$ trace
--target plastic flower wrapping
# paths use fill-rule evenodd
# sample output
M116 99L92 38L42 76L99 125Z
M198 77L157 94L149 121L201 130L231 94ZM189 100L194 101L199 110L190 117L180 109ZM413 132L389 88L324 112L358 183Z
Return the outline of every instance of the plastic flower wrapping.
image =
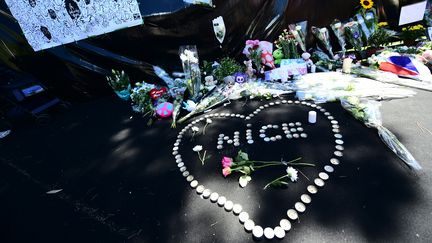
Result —
M362 35L362 33L360 29L359 23L355 21L353 21L346 23L344 26L345 33L347 38L349 42L356 50L356 51L360 52L363 46Z
M201 73L199 65L198 52L196 46L192 45L190 46L180 46L179 50L180 56L182 63L183 69L186 76L187 84L187 88L191 97L191 99L195 100L199 98L199 94L201 89Z
M297 98L301 100L312 100L316 103L321 103L343 99L344 97L351 96L361 98L365 98L377 100L387 100L411 97L417 93L409 89L394 85L388 84L365 78L359 78L352 75L343 74L338 72L326 72L324 73L307 74L297 81L295 83L295 88L297 91Z
M320 28L318 28L314 26L312 26L311 30L314 35L324 46L328 52L331 58L334 59L335 56L334 55L332 50L332 46L330 41L330 37L328 29L326 27Z
M306 43L306 36L303 29L300 25L290 25L290 31L291 33L294 37L297 42L297 43L302 50L303 52L307 52Z
M129 76L123 71L112 70L111 75L106 77L108 83L117 95L117 96L126 101L130 99L130 95L131 87L130 83Z
M224 95L224 94L221 87L216 87L211 91L196 105L195 109L190 112L190 113L178 120L179 123L182 123L191 117L195 115L205 111L217 105L221 104L229 99Z
M421 170L422 168L417 161L408 150L397 138L394 134L382 125L382 120L380 110L379 112L380 103L376 101L366 100L359 99L355 97L350 97L341 100L341 105L348 111L358 120L364 123L368 127L377 129L380 138L410 169L415 170Z
M364 20L366 25L371 34L371 35L375 32L378 27L378 21L376 17L376 10L373 8L371 8L371 9L365 12Z
M287 83L265 82L249 82L244 84L237 84L237 83L230 87L225 90L225 95L231 100L236 100L242 98L247 98L251 99L258 98L270 98L274 96L278 96L284 94L292 93L293 91L292 86Z
M427 3L427 6L425 12L424 19L426 24L430 27L432 27L432 4L429 0Z
M214 32L217 39L220 43L221 44L222 44L225 38L226 33L226 29L224 20L222 16L220 16L212 20Z
M331 24L330 26L338 40L339 44L341 47L342 57L344 57L346 52L346 46L345 33L343 25L339 20L335 19Z

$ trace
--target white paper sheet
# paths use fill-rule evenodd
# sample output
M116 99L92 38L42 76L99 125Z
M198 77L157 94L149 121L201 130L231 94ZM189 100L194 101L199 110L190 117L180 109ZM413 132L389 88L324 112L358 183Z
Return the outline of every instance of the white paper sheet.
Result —
M421 2L408 5L402 7L401 10L399 22L399 26L412 23L417 22L423 20L425 12L427 0L423 2Z
M31 0L25 1L9 0L5 0L11 12L18 22L27 40L34 50L37 51L65 44L106 33L120 29L142 24L143 22L137 1L135 0L119 0L115 1L97 0L49 0L41 1Z

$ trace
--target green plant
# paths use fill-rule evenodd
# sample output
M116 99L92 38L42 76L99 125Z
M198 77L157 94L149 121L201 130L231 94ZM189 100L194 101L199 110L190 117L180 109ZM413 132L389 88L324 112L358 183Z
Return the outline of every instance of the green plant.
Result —
M207 76L208 75L212 75L213 73L213 68L212 63L204 60L203 63L203 65L201 69L202 73Z
M395 37L396 33L396 32L383 28L380 27L376 29L369 38L368 40L368 44L372 47L375 48L385 47L384 46L388 45L391 39L391 38Z
M220 65L215 71L215 76L218 81L222 81L225 77L232 75L237 72L241 72L244 71L244 67L239 64L233 59L229 57L226 57L222 59L221 58Z
M402 40L407 41L414 41L420 37L425 36L425 29L423 25L419 24L417 25L415 25L402 28L402 31L400 36Z
M154 114L154 109L152 100L149 94L150 90L154 88L155 88L155 86L144 82L143 83L139 83L135 84L138 85L133 89L132 90L131 96L130 96L133 103L134 103L133 108L134 111L139 112L145 115L150 115Z
M109 85L111 86L113 90L118 91L127 90L130 84L129 76L123 71L118 71L113 69L111 75L106 77L107 80Z
M292 35L290 31L286 30L284 30L279 37L275 42L275 44L277 48L282 50L284 55L284 58L291 59L295 59L300 57L300 56L297 49L297 45L298 43L295 38L294 35Z

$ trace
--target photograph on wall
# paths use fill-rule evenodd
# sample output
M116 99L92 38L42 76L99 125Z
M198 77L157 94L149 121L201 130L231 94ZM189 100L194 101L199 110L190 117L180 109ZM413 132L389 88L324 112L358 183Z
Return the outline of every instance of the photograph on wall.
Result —
M139 25L143 23L137 0L112 0L108 1L100 0L57 0L47 1L25 0L5 0L11 12L18 22L28 42L36 52L38 51L84 39L89 37L111 32L120 29Z

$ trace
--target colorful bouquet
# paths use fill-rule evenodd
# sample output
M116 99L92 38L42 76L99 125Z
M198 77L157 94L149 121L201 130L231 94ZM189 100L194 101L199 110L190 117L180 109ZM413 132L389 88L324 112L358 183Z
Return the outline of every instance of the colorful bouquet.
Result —
M260 41L258 40L247 40L246 43L246 45L243 51L243 55L244 53L248 59L252 60L252 61L258 71L262 69L261 64L261 58L262 52L259 46Z

